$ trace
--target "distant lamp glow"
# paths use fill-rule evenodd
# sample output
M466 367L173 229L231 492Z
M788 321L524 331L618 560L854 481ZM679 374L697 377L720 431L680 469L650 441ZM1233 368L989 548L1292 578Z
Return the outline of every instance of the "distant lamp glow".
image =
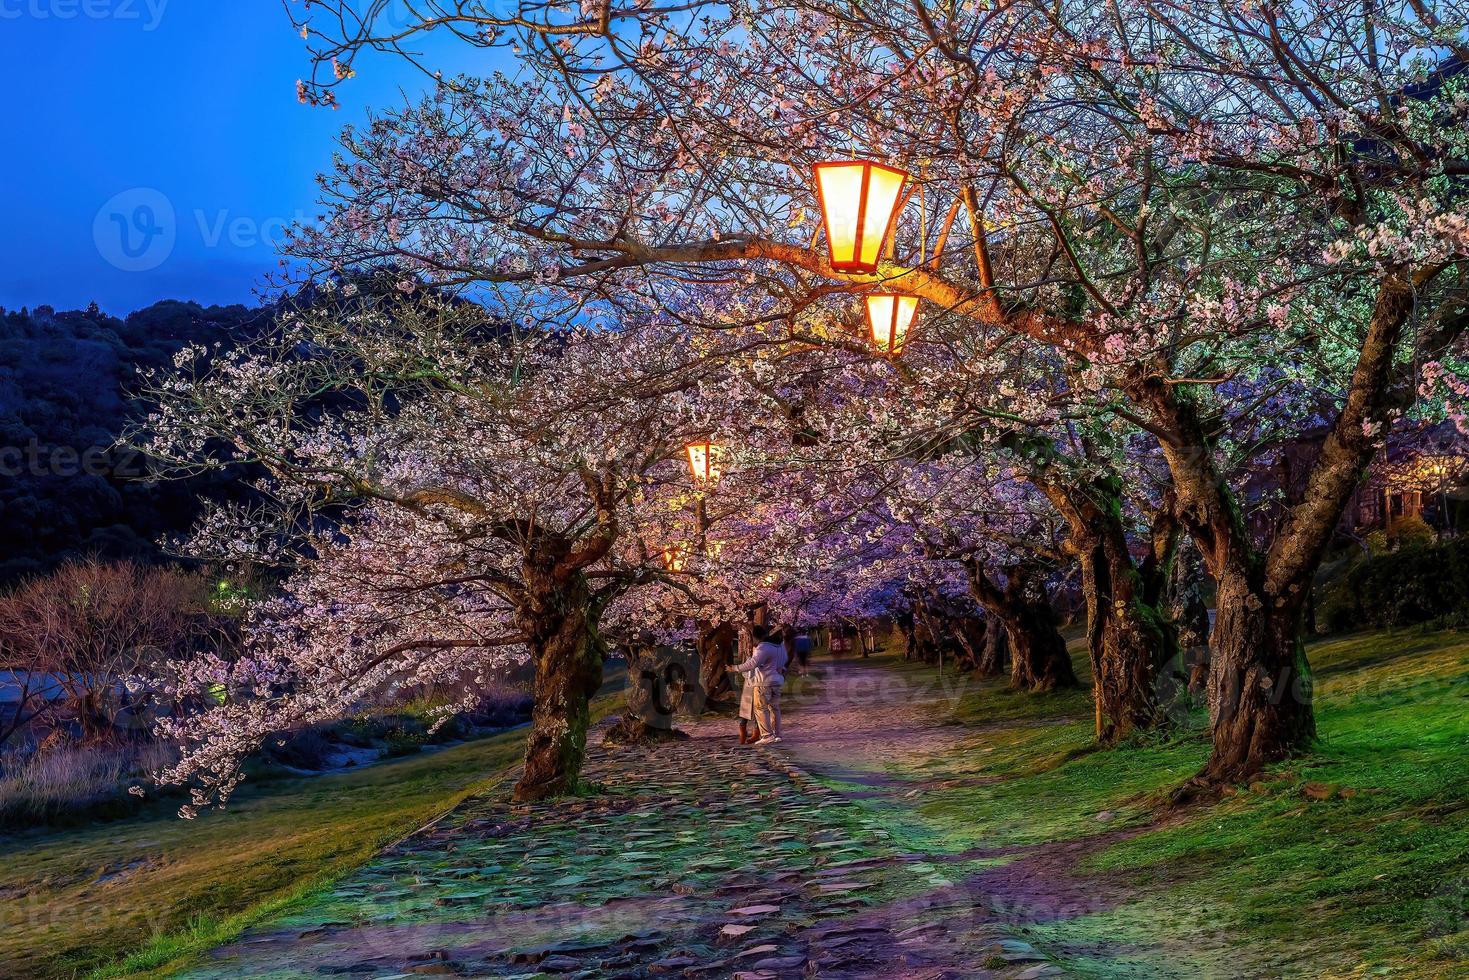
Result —
M876 271L884 244L896 218L897 206L904 183L908 175L905 171L867 160L846 160L818 163L813 168L815 182L822 211L831 264L836 271L869 273Z
M901 352L906 336L914 321L918 301L916 297L891 294L869 294L866 298L867 316L874 340L880 350L888 354L895 355Z
M707 440L690 444L686 447L691 472L695 485L699 487L708 486L717 481L721 473L720 458L723 453L723 447L719 444Z

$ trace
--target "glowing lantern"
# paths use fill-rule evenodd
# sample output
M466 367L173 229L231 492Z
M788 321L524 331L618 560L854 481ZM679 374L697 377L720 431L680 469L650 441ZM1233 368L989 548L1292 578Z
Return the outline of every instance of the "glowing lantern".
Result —
M891 294L871 294L866 297L867 315L874 341L883 352L896 355L901 351L907 334L913 323L918 301L916 297Z
M663 549L663 561L666 569L672 572L678 572L683 570L687 563L689 554L687 546L678 544L668 546Z
M896 218L898 202L907 172L866 160L821 162L812 168L822 210L831 264L836 271L869 273L876 271L883 246Z
M691 473L696 486L708 486L719 478L721 471L719 459L724 449L721 445L707 441L687 445L687 451Z

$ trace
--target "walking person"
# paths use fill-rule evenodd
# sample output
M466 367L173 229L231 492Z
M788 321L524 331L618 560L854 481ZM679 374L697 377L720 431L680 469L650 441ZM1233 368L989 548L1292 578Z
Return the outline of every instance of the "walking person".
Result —
M781 742L780 699L788 659L779 631L773 634L763 626L757 625L751 628L756 645L749 658L742 663L728 669L747 675L746 685L753 688L753 711L761 737L753 744L760 745L774 744Z
M795 634L793 645L795 658L799 673L804 674L808 670L810 657L814 646L812 637L806 631Z

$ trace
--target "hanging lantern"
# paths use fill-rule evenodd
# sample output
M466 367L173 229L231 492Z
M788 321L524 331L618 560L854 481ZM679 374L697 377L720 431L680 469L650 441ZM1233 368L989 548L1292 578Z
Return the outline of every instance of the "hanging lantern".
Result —
M903 185L908 175L905 171L867 160L848 160L818 163L813 167L815 182L822 211L831 264L836 271L875 273L886 240L896 219L898 203Z
M667 570L673 572L680 572L686 567L689 555L689 550L686 545L676 544L667 546L663 550L663 562Z
M866 298L867 316L875 343L884 353L895 355L901 352L907 334L914 321L918 302L917 297L893 294L869 294Z
M722 445L707 440L686 446L691 473L696 487L705 487L718 480L721 472L719 458L723 452Z

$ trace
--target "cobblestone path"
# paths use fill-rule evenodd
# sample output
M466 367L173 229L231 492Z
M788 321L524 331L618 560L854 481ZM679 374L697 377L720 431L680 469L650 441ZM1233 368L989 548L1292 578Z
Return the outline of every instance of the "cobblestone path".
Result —
M905 853L861 804L823 785L804 765L821 763L823 753L737 747L728 722L704 721L690 727L691 739L648 749L592 749L586 775L606 791L588 799L527 806L487 797L468 801L440 822L398 844L291 915L252 930L185 975L192 978L357 976L379 980L423 975L623 977L1044 977L1061 973L1032 947L1008 936L982 900L921 854ZM823 695L798 703L788 722L796 743L801 729L828 732L825 751L855 747L863 706L847 703L840 684L828 684Z

